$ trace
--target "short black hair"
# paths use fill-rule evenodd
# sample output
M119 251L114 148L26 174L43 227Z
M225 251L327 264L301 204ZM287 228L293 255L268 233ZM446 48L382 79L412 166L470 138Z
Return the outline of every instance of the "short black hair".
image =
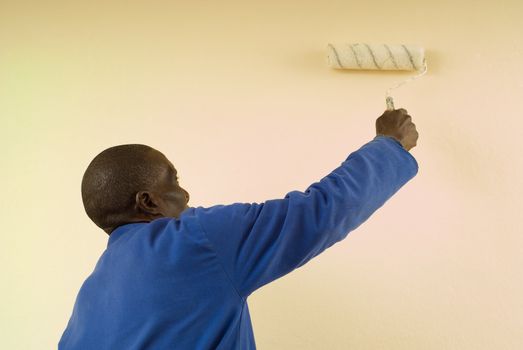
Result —
M81 191L84 208L90 219L99 227L103 229L113 229L124 223L134 209L135 197L138 191L152 189L164 168L158 161L151 157L151 152L160 152L149 146L140 144L125 144L108 148L97 155L88 166L82 178Z

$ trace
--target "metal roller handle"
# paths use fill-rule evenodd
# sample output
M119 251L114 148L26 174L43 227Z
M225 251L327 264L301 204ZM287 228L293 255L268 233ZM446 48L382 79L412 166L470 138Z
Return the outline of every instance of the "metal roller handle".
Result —
M391 96L387 96L386 98L386 102L387 110L390 111L394 110L395 109L394 106L393 98Z

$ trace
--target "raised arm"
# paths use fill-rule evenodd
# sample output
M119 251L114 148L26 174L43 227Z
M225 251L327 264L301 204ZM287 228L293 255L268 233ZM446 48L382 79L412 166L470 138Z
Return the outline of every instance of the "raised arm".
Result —
M217 205L209 208L197 207L196 211L200 224L225 271L241 296L246 297L260 287L294 270L345 237L364 222L407 182L417 174L418 164L414 158L407 150L402 141L415 143L417 136L409 141L388 134L386 129L379 130L377 121L377 136L358 150L352 153L335 169L319 181L312 184L304 191L289 191L283 198L268 200L262 203L236 203L228 205ZM394 113L395 119L403 119L406 124L410 123L410 117L403 109L387 113ZM412 134L413 127L405 128Z

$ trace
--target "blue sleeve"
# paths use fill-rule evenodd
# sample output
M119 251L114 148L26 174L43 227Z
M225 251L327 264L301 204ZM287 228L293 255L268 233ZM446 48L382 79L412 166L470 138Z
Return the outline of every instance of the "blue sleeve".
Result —
M268 200L262 203L237 203L226 205L216 205L208 208L196 207L195 212L202 229L213 247L225 271L242 297L246 297L260 287L294 270L347 236L349 232L357 228L407 182L417 174L418 164L412 155L395 139L385 136L378 136L350 155L341 165L319 181L312 184L304 192L292 191L286 194L284 198Z

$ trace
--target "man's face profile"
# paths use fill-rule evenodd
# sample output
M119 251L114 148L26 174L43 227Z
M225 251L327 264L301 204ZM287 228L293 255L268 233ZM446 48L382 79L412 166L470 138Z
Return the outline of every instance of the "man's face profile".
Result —
M156 186L150 191L150 194L154 193L159 213L164 217L178 217L182 211L188 208L187 204L190 197L188 192L179 185L177 171L171 162L161 153L155 150L151 152L151 157L156 159L159 164L163 164L164 170L159 175L156 182ZM136 197L139 197L145 195L139 192ZM137 198L137 206L141 199ZM145 209L143 205L141 209Z

